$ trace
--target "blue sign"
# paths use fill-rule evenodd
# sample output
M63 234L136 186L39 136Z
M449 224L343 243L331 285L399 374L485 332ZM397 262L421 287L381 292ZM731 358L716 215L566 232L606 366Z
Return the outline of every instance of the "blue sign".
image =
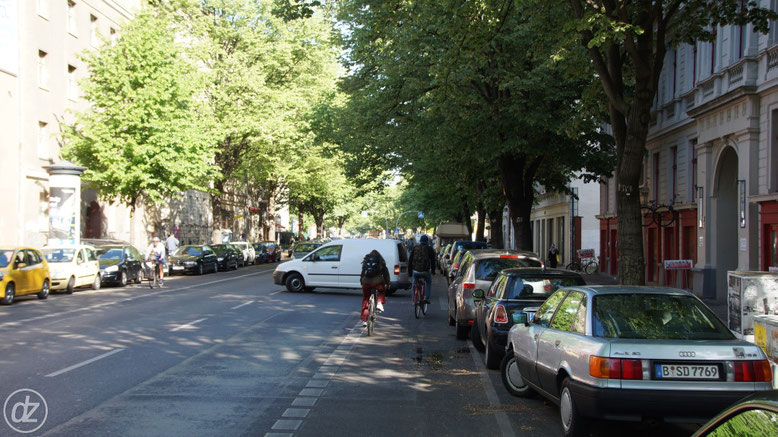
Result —
M399 234L399 228L395 228L394 232L395 234Z
M418 217L419 219L423 219L424 217L424 213L422 212L418 212Z

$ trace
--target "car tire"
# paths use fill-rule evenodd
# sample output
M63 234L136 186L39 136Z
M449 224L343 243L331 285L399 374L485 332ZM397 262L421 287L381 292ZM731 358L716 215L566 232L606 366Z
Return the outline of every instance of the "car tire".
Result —
M457 339L462 340L467 340L469 331L471 330L470 326L469 326L465 324L461 324L455 317L456 337Z
M524 381L519 371L515 356L512 350L507 351L500 364L500 371L502 382L509 394L518 397L528 397L532 395L532 390Z
M38 299L43 300L48 298L50 291L49 281L48 279L44 279L41 290L37 295Z
M143 280L143 270L139 268L135 278L135 283L137 284L141 284Z
M125 270L120 271L119 284L121 287L125 287L127 284L128 283L127 274Z
M66 294L72 294L74 290L75 286L75 278L71 276L69 280L68 281L65 291Z
M473 344L474 348L480 352L485 352L485 347L480 334L478 327L477 321L474 320L473 324L471 326L470 337Z
M211 272L214 273L218 273L218 264L216 261L213 265Z
M286 279L285 284L287 289L291 292L300 292L305 290L305 283L303 277L298 273L291 273Z
M15 287L14 283L8 283L5 290L5 297L2 299L0 299L0 304L5 305L9 305L13 304L15 297Z
M570 380L567 376L561 384L560 393L560 402L559 406L560 416L563 432L566 437L579 437L588 435L589 423L588 419L580 415L573 399L570 387Z
M91 287L92 290L99 290L101 287L101 278L99 274L96 274L92 284Z
M488 338L488 334L487 334L485 350L485 355L484 359L485 363L485 367L492 370L499 369L502 357L498 353L492 345Z
M197 274L199 275L203 275L204 273L204 268L202 263L198 263L198 267Z

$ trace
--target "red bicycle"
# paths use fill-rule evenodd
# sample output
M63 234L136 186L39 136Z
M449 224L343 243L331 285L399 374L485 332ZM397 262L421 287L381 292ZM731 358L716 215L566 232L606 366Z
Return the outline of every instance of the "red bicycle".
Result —
M428 305L424 299L424 277L418 276L414 279L413 294L414 313L417 320L423 314L425 315L428 308Z

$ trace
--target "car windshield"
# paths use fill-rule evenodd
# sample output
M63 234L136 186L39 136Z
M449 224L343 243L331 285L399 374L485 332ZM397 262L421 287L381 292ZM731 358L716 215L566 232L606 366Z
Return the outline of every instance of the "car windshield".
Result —
M319 245L308 243L302 243L300 244L299 244L295 247L294 252L309 252L313 250L319 246Z
M217 255L222 255L226 254L228 250L227 246L214 245L216 246L211 246L211 247Z
M8 266L13 256L14 251L12 250L0 250L0 268L3 268Z
M122 260L123 256L123 250L120 248L98 248L96 250L99 260Z
M76 249L43 249L43 253L49 263L63 263L72 261L76 253Z
M544 299L560 288L568 286L583 285L583 281L578 278L572 277L566 277L560 278L556 277L532 276L527 276L517 277L510 277L503 299Z
M174 254L175 255L179 255L200 256L202 253L202 249L199 247L182 247L177 250Z
M593 335L597 337L639 339L694 340L729 340L735 337L712 312L695 298L691 296L656 294L611 294L595 296L593 302Z
M484 259L477 262L475 274L475 279L480 280L493 281L501 271L508 268L519 267L541 267L541 263L539 261L529 258L494 258L492 259Z

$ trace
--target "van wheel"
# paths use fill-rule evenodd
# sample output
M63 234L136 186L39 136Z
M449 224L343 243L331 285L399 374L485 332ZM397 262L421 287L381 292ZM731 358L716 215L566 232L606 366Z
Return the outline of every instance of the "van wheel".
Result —
M290 292L302 292L305 288L305 283L303 277L298 273L291 273L287 278L285 283L287 288Z

